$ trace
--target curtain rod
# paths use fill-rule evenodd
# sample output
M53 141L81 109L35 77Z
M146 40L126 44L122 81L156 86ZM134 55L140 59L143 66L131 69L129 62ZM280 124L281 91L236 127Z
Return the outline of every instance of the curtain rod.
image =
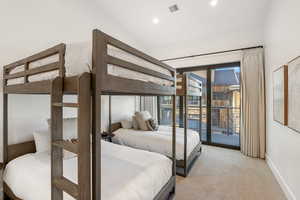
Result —
M162 62L166 61L177 60L181 59L190 58L204 56L219 54L231 52L238 51L247 50L259 48L263 48L262 44L261 46L257 46L242 48L230 50L220 51L208 53L194 55L188 56L179 57L166 59L161 60Z

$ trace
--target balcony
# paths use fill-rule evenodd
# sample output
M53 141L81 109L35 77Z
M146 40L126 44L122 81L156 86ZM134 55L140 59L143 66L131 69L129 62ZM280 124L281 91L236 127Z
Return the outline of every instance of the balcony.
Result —
M211 107L211 143L222 144L240 147L240 107L230 107L220 106L218 107ZM199 107L195 106L189 106L188 111L189 114L188 119L188 127L198 132L199 132ZM160 106L161 112L160 124L164 125L171 125L171 110L170 105L165 104ZM206 142L208 137L207 128L207 107L203 105L202 110L201 137L202 141ZM177 125L181 124L179 118L177 113Z

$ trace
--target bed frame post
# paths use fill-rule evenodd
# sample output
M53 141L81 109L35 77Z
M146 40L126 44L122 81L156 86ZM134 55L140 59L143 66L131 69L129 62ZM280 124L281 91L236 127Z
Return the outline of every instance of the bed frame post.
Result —
M109 133L112 134L112 110L111 105L112 101L111 103L112 99L111 95L109 95L109 128L108 126L109 130Z
M93 43L92 68L93 66L92 75L92 86L93 90L92 107L93 105L92 112L92 171L93 175L92 188L92 200L101 200L101 101L102 85L105 81L105 78L107 74L107 66L106 62L107 48L107 42L105 36L105 34L98 30L93 30Z
M61 106L52 106L56 103L64 101L63 100L63 80L61 77L57 77L52 81L51 92L51 143L55 141L59 141L63 140L63 107ZM63 191L57 187L56 186L54 182L54 180L59 179L64 176L63 175L63 152L62 148L56 147L58 146L51 145L51 199L54 200L63 200Z
M90 200L91 198L91 167L90 143L91 117L91 88L90 90L91 81L90 74L86 73L79 77L78 84L78 181L79 193L78 200Z
M7 93L3 93L3 160L4 168L8 162L8 95Z
M101 132L100 134L101 128L101 97L99 93L94 93L93 91L92 108L92 199L95 200L101 200Z
M202 98L203 97L199 96L199 132L200 142L202 139Z
M183 174L185 178L187 175L187 136L188 120L188 98L187 93L184 97L184 174Z
M5 92L5 88L7 85L7 79L5 79L5 77L8 73L4 66L3 71L3 170L8 162L8 93Z
M172 174L175 178L176 174L176 97L174 94L172 97L172 111L173 109L172 116L172 155L173 165Z

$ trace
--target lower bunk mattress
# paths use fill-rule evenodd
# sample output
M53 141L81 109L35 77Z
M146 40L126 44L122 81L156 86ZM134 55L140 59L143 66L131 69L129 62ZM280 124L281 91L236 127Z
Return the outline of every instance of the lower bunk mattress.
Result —
M160 125L158 131L147 131L131 129L120 128L114 132L115 136L112 139L113 142L116 143L135 148L140 149L146 150L152 152L156 152L167 156L172 158L172 127L168 126L164 126ZM184 160L184 128L176 128L176 160ZM199 134L195 131L188 129L187 132L187 158L191 154L198 144L201 143Z
M152 200L169 180L172 175L172 161L168 158L159 154L134 149L102 141L101 170L101 199L106 200ZM29 154L19 157L8 164L4 172L4 181L10 188L15 195L20 198L26 200L51 200L50 152ZM73 182L77 184L77 157L64 160L64 176ZM64 192L64 200L72 200L75 199Z

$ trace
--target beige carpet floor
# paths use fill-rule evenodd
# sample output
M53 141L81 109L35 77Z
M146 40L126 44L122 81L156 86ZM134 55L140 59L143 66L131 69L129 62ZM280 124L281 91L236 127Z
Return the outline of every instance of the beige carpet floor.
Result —
M203 150L202 154L195 164L188 177L187 178L177 177L176 200L285 200L286 198L283 192L265 161L256 159L249 158L243 155L238 151L209 146L203 146Z

